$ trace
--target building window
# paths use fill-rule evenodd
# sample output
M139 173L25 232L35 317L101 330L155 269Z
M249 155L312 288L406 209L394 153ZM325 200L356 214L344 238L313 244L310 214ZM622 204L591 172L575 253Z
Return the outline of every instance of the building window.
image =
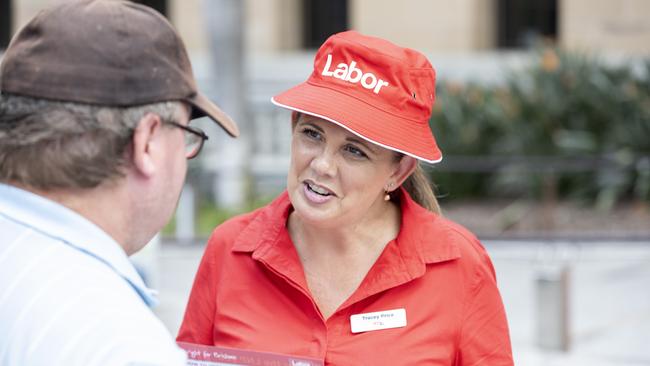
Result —
M168 11L167 0L131 0L133 1L150 7L153 8L162 14L166 17L168 17Z
M11 4L12 0L0 0L0 49L6 49L10 41L12 35L11 30L12 32L12 9Z
M303 4L304 17L303 15L304 23L303 24L304 34L303 44L305 48L318 48L331 35L348 29L348 4L347 0L304 0Z
M499 48L527 48L533 46L541 39L557 40L557 35L558 14L557 9L557 0L530 1L512 0L498 0L498 44Z

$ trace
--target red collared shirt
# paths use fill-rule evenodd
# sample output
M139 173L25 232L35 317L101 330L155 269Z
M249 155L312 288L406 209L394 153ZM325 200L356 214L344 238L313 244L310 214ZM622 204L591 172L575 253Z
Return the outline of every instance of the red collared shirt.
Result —
M326 365L513 365L507 321L490 259L479 241L467 230L420 207L403 190L401 196L402 226L397 238L389 243L358 288L328 320L323 319L309 291L300 261L286 227L291 205L286 191L269 205L253 212L230 220L217 228L211 236L196 276L185 315L177 340L196 343L306 356L324 359ZM352 333L350 316L385 311L405 309L406 326Z

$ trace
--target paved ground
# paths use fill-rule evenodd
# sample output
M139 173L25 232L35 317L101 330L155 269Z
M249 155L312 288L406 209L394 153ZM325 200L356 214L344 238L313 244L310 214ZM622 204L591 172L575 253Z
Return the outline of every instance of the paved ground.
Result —
M532 366L627 366L650 365L650 242L638 242L558 243L505 242L491 241L485 243L494 262L510 325L514 351L517 365ZM155 310L173 334L178 330L189 291L203 248L201 244L181 245L171 242L163 242L150 265L158 275L155 281L160 291L161 305ZM550 343L554 338L547 335L541 341L538 335L540 314L555 298L547 294L540 298L540 284L552 285L558 282L548 282L562 265L568 269L568 324L570 348L568 352L544 350L537 345L541 342ZM554 318L547 311L542 320L544 328L553 325Z
M493 258L510 323L514 351L518 365L543 366L650 365L650 243L629 244L610 242L592 243L588 245L561 243L554 245L488 242L487 246ZM568 268L568 324L570 348L568 352L544 351L536 346L540 341L538 334L540 321L547 326L555 320L547 315L540 320L540 306L549 299L540 299L540 286L546 274L557 269L559 263Z

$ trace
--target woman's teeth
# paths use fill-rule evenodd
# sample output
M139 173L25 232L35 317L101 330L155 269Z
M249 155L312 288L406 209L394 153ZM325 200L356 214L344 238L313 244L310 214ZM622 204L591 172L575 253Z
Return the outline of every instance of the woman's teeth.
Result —
M307 185L308 189L320 195L327 196L331 194L326 190L323 188L307 183Z

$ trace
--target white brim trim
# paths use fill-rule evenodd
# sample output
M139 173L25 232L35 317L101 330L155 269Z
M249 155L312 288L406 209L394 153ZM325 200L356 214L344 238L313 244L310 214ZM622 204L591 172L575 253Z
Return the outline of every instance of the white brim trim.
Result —
M320 115L312 112L306 111L290 106L277 102L272 96L271 101L274 105L287 109L306 114L320 118L331 122L343 128L357 136L369 142L379 146L383 148L404 154L412 157L427 163L432 164L439 163L442 159L442 158L435 160L431 160L415 155L411 153L394 148L380 143L372 140L352 130L345 125L339 122L325 116Z

